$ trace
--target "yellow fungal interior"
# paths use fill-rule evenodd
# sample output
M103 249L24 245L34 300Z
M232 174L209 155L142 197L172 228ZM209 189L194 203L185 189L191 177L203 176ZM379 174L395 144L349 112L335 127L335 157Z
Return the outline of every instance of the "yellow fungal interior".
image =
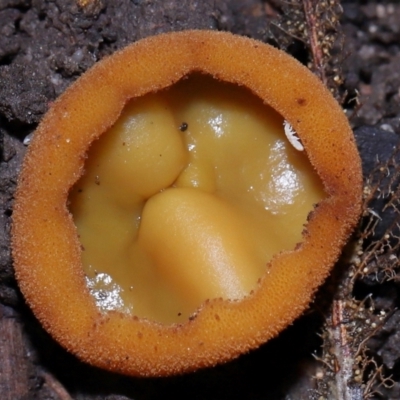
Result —
M100 308L107 310L119 310L163 323L184 322L205 300L220 297L233 300L241 299L255 289L273 255L283 250L292 250L302 239L303 227L313 206L324 197L323 187L304 153L294 149L284 135L282 117L245 88L217 81L207 76L195 74L166 90L148 94L129 102L116 122L89 150L84 174L70 193L70 206L82 246L82 259L90 290Z

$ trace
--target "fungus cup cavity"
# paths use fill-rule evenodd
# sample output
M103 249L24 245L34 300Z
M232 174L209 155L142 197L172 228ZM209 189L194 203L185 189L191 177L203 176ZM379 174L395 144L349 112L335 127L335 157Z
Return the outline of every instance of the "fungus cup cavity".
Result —
M98 63L78 80L53 104L34 134L19 179L14 208L12 232L12 249L17 280L28 303L45 328L60 344L86 362L113 371L136 376L164 376L191 371L227 361L260 345L278 334L305 310L317 289L332 268L360 215L362 184L360 161L350 127L342 110L319 80L294 59L280 51L260 42L226 33L207 31L187 31L160 35L141 40ZM282 116L280 126L298 148L302 157L307 157L323 185L324 197L310 214L299 244L265 259L266 268L249 296L223 294L224 299L210 299L203 302L191 317L179 323L160 323L157 319L115 309L107 311L98 307L88 284L82 261L82 247L69 205L74 214L79 214L79 188L90 146L114 125L131 101L146 99L170 87L184 78L198 73L208 75L216 80L246 88ZM119 200L134 199L135 212L140 214L143 204L154 192L158 195L144 212L150 218L161 205L167 204L173 216L177 200L191 207L197 207L191 189L185 187L184 167L187 155L176 141L172 161L142 187ZM209 204L216 214L230 221L228 230L232 231L236 223L229 210L212 200L207 191L213 191L208 184L198 203ZM182 136L192 134L190 121L182 120L175 128ZM149 253L153 244L143 234L143 245ZM164 149L167 154L175 139L171 137ZM145 167L151 155L143 157ZM157 240L165 241L170 239L161 235ZM238 236L242 248L246 240ZM198 259L203 254L192 250ZM199 221L208 220L199 213ZM150 107L157 107L157 102L150 102Z

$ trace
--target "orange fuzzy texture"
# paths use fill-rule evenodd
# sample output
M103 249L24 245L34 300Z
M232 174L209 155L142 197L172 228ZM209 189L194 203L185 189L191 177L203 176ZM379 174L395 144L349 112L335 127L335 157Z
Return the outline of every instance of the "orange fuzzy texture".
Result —
M12 246L17 278L23 294L39 320L50 334L67 349L86 362L110 370L136 376L163 376L191 371L226 361L257 347L275 336L302 314L334 264L360 215L362 183L360 160L351 130L342 110L327 90L315 76L287 54L260 42L227 33L208 31L187 31L161 35L141 40L97 64L68 89L53 105L39 126L30 145L19 180L13 215ZM194 71L210 74L216 79L245 86L280 113L290 123L301 139L308 156L324 185L327 196L310 215L301 244L297 249L276 255L269 264L267 271L255 292L240 301L212 300L202 304L195 318L184 323L167 326L117 312L100 312L86 285L81 260L81 249L75 226L67 207L67 201L70 189L83 173L85 157L91 143L115 123L128 100L169 86Z

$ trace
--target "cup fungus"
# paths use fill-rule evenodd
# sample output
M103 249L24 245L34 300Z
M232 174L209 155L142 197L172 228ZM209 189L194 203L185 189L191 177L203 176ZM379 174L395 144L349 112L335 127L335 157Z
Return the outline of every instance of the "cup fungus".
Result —
M160 35L141 40L97 64L68 89L52 106L35 133L22 168L15 200L12 231L12 246L16 276L25 298L42 324L60 344L86 362L110 370L135 376L163 376L191 371L226 361L260 345L278 334L303 312L336 261L360 214L362 181L360 162L350 127L340 107L315 76L285 53L259 42L227 33L207 31L187 31ZM322 183L324 196L315 185L316 196L307 198L308 206L323 197L308 215L306 225L298 241L296 235L273 255L269 253L265 229L257 226L257 218L264 224L264 216L253 218L256 228L247 226L249 219L242 219L242 214L251 214L256 205L250 202L239 212L240 205L226 205L223 172L215 179L215 163L225 159L226 153L235 153L225 169L251 167L253 158L246 158L246 149L253 137L245 134L232 149L227 141L203 163L196 159L196 152L190 153L191 145L201 148L220 145L215 141L198 144L194 126L200 119L194 114L178 112L179 124L167 111L176 90L218 94L219 89L209 88L211 78L191 75L206 74L228 86L228 97L243 86L261 100L254 100L254 108L265 107L265 114L278 113L284 118L278 123L297 149L304 151ZM84 272L86 228L95 225L98 218L111 220L98 231L100 248L115 240L117 248L126 253L126 242L132 234L138 243L133 251L133 259L151 259L142 275L156 282L156 291L166 291L159 304L170 303L175 311L184 305L185 287L192 284L199 270L199 281L218 281L212 290L196 295L182 318L162 317L162 313L149 311L152 297L140 311L119 309L103 310L96 302L93 292L96 275L91 271ZM126 146L133 156L120 155L112 134L119 125L128 126L118 138L121 147ZM99 205L90 202L98 187L110 185L116 189L99 194ZM240 197L240 176L230 175L234 196ZM183 300L164 287L164 279L180 289ZM170 276L184 274L192 267L191 275L180 284ZM117 155L103 159L101 154L109 145ZM180 244L174 238L183 243L189 266L182 261ZM107 236L106 231L118 220L117 232ZM125 137L132 124L142 128ZM132 160L133 164L121 174L117 170ZM114 200L118 206L111 212L107 208ZM90 215L87 222L79 216L87 211ZM154 276L153 264L161 271L159 277ZM182 78L195 81L186 87ZM275 221L266 229L275 232ZM180 94L182 108L187 96ZM261 134L254 149L264 140ZM263 156L265 147L260 146L259 156ZM129 108L135 117L125 116ZM253 271L247 283L247 270ZM150 112L151 119L140 118ZM106 249L99 258L108 257ZM163 90L174 85L179 89ZM262 268L252 269L253 262ZM119 263L118 255L112 262Z

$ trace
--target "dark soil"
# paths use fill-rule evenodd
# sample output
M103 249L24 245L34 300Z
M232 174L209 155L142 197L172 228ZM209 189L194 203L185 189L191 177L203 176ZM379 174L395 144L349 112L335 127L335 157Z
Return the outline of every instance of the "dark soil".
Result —
M179 377L159 379L133 379L102 371L82 363L62 349L42 328L25 304L14 278L10 249L10 230L13 196L21 163L26 149L23 139L33 131L53 100L95 62L134 41L156 33L194 28L225 30L263 40L285 48L304 62L311 59L306 46L278 27L283 8L279 0L161 0L0 0L0 361L0 398L6 400L27 399L114 399L269 399L319 399L314 377L322 366L311 355L320 353L324 303L330 303L323 288L312 309L276 339L247 355L225 365ZM339 67L343 70L344 84L339 91L355 132L363 160L366 179L377 163L389 158L395 146L399 144L400 122L400 6L396 1L342 1L343 11L341 22L344 38ZM400 399L400 353L399 312L394 312L384 327L370 342L370 353L383 366L386 375L393 375L394 385L391 389L383 387L379 388L383 399ZM396 278L378 286L376 281L366 279L357 286L354 296L373 294L378 305L388 310L395 310L400 305L400 291ZM360 105L356 107L357 92Z

